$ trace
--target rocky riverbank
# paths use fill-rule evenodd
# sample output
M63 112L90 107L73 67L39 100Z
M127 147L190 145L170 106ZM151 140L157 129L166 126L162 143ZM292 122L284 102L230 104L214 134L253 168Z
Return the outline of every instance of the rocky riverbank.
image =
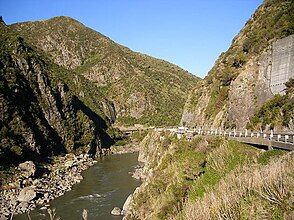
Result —
M132 208L134 197L135 196L138 194L142 186L146 184L146 172L148 168L145 163L139 160L137 161L141 163L140 164L136 166L134 172L132 173L132 177L134 178L142 181L142 184L134 190L134 192L128 196L124 203L122 209L115 207L111 212L111 214L116 215L124 215L123 220L125 220L129 219L129 216ZM118 209L120 212L119 214L117 211Z
M136 142L134 142L121 146L111 146L110 149L111 153L116 154L120 154L131 153L138 152L140 148L140 143Z
M51 162L47 164L37 165L31 161L27 161L21 164L15 169L15 173L11 179L1 186L0 195L0 220L10 219L12 215L24 213L34 209L38 206L43 206L45 210L49 205L50 201L62 195L66 192L71 190L74 185L80 182L83 178L81 172L87 169L97 162L87 154L82 154L78 156L72 154L68 154L62 157L60 156L53 158ZM124 146L113 146L109 151L104 153L122 154L127 153L133 153L139 151L139 143L132 143ZM131 175L137 179L141 179L142 169L143 169L142 165L138 165L135 169L135 172ZM126 204L123 210L125 215L128 204ZM129 198L127 203L131 203Z
M141 147L141 143L137 142L132 142L132 143L124 145L125 146L112 146L110 149L112 154L123 154L130 153L139 152ZM128 214L129 214L130 207L132 203L133 198L133 194L130 194L126 199L122 208L118 207L114 207L111 211L110 213L115 216L125 216ZM144 170L145 165L142 161L142 164L140 160L138 157L138 162L141 164L139 164L135 167L134 171L129 173L130 174L131 174L133 178L144 181L143 180L145 179L145 176L143 172Z
M49 202L53 199L62 195L67 191L71 190L72 186L80 182L83 178L81 174L82 171L87 169L97 162L87 154L83 154L76 156L73 154L68 154L63 157L57 157L49 164L45 164L38 168L32 161L28 161L19 165L16 170L16 174L12 181L2 186L0 193L0 220L10 219L12 215L23 213L34 209L38 206L42 206L47 207Z
M138 159L139 165L136 166L135 170L132 175L133 178L140 179L143 183L138 187L136 188L132 194L130 194L122 208L121 214L124 215L123 220L134 219L145 219L145 217L139 216L136 210L136 206L139 201L138 197L143 194L150 183L154 180L153 178L155 167L161 163L161 158L165 155L164 151L166 151L167 147L165 144L164 140L172 136L164 136L159 132L153 132L146 135L145 137L139 145L139 154Z
M146 173L148 170L148 166L146 166L146 160L143 159L140 150L142 147L142 143L136 142L137 143L132 143L127 145L121 146L115 146L111 147L111 152L115 154L133 153L139 151L139 155L138 160L139 164L135 167L134 171L129 173L134 178L142 181L142 185L143 184L146 178ZM127 217L130 213L130 210L132 206L133 200L133 196L137 194L139 190L140 186L134 190L134 192L127 197L123 205L123 207L114 207L112 211L111 209L111 214L115 216L124 216L123 220L129 218Z

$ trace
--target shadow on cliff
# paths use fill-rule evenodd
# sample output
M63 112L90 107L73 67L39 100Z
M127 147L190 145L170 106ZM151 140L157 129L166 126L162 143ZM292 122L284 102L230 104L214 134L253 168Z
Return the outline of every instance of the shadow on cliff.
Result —
M5 157L1 158L1 166L8 167L12 164L17 164L20 162L27 160L49 162L50 156L65 153L66 151L62 143L62 139L54 129L49 124L45 117L41 107L40 106L36 86L33 82L29 80L23 75L19 73L15 73L16 80L11 88L11 82L8 82L5 77L1 76L0 77L3 84L3 88L2 93L7 106L8 113L7 120L3 121L5 125L9 130L4 138L14 140L14 144L21 147L21 153L16 154L7 149L5 153ZM19 121L16 125L13 121Z
M84 114L88 116L90 120L92 120L95 126L95 134L98 135L98 136L101 141L101 147L104 148L108 148L115 143L114 142L114 141L109 135L106 131L108 127L107 122L96 113L93 111L81 101L78 97L74 96L73 96L71 101L76 111L79 110L81 110ZM91 154L95 154L96 152L96 148L95 144L92 144L90 151Z

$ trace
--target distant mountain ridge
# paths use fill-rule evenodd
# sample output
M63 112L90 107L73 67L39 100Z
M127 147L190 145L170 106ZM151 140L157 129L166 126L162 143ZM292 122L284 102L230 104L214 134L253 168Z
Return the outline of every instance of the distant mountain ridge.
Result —
M30 42L39 48L56 64L70 70L73 70L73 76L83 76L89 83L97 86L97 90L101 91L103 95L113 102L117 125L131 125L136 123L154 125L175 125L179 123L186 97L189 90L196 85L199 79L176 66L165 61L153 58L149 56L131 51L127 48L117 44L108 38L97 32L85 26L72 18L62 16L43 21L18 23L11 25L11 28ZM82 95L85 91L80 91Z

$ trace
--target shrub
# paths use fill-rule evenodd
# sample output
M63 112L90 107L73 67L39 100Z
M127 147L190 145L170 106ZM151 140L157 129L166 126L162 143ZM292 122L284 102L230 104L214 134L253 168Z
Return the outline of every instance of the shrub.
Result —
M291 78L285 83L286 89L286 94L291 93L289 92L293 92L294 88L294 79L292 78Z
M290 94L282 95L277 94L271 99L263 104L256 112L249 122L246 127L249 129L254 129L259 130L261 127L263 130L268 127L271 129L273 129L278 126L280 127L282 126L287 127L290 121L294 116L294 103L292 99L291 101L291 96Z

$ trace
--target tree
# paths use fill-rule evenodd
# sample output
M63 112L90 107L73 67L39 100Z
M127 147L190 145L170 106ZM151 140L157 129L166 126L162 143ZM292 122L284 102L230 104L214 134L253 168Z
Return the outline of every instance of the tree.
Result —
M294 79L292 78L291 78L285 83L286 89L285 90L287 94L291 91L293 91L294 89Z

